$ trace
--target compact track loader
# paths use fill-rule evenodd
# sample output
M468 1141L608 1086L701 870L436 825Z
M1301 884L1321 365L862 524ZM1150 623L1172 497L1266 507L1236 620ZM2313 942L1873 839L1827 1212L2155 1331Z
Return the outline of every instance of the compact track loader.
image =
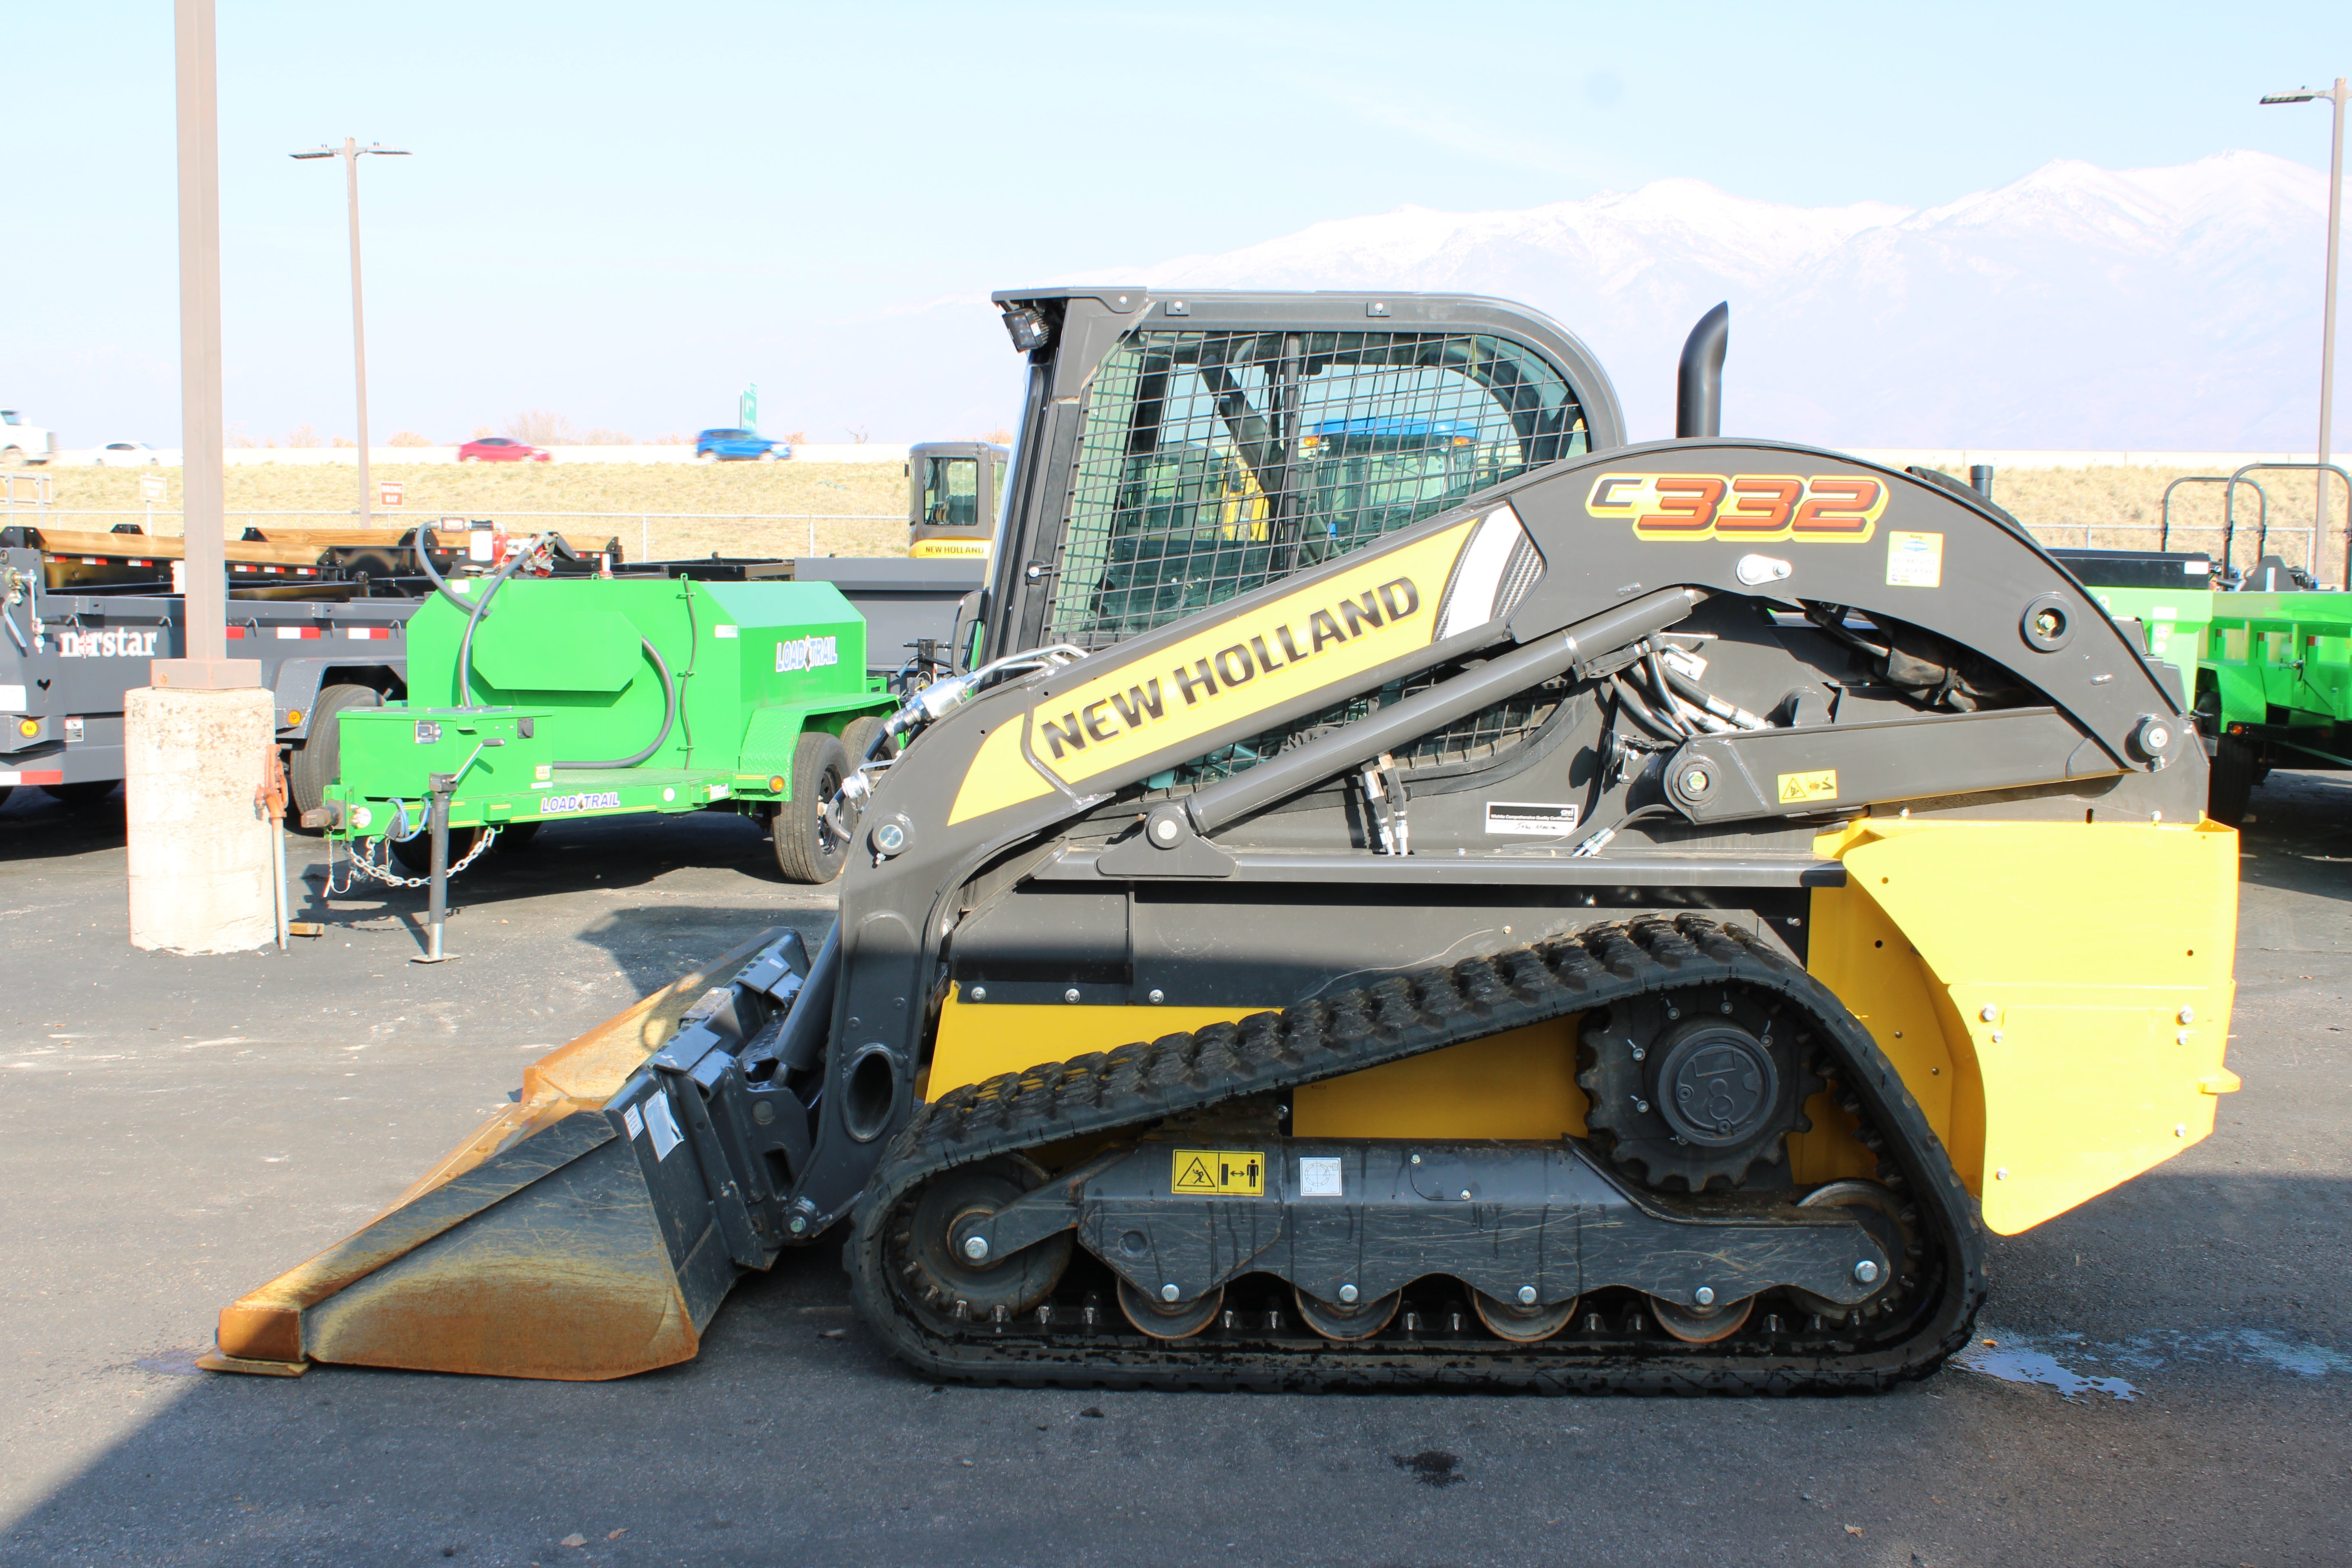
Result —
M688 1358L733 1279L835 1233L866 1322L928 1376L1151 1386L1427 1384L1748 1390L1877 1387L1929 1371L1965 1340L1987 1286L1981 1230L2025 1229L2155 1165L2212 1131L2231 997L2236 835L2201 817L2207 770L2172 668L2150 662L2015 521L1966 488L1817 449L1716 435L1725 314L1711 313L1685 350L1678 439L1629 446L1610 383L1575 339L1524 309L1469 298L1162 293L1086 288L998 297L1030 376L1005 529L971 623L971 663L905 703L834 808L857 835L830 935L767 937L532 1068L519 1100L369 1227L224 1311L214 1366L288 1373L317 1361L567 1378L614 1376Z

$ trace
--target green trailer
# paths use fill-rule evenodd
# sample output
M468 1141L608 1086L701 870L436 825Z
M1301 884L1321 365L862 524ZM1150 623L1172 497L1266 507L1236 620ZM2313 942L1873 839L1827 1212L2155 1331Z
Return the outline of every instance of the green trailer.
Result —
M350 848L356 868L392 879L394 859L415 872L461 868L493 841L514 847L548 821L723 809L757 816L771 826L777 866L793 881L828 882L838 873L850 837L824 810L896 705L884 679L867 674L865 621L835 585L820 582L719 582L648 578L562 580L518 576L448 584L408 621L409 700L404 704L341 712L341 771L313 824Z
M2352 768L2352 594L2289 586L2295 579L2268 561L2245 575L2246 584L2278 583L2281 587L2230 586L2203 556L2056 552L2126 631L2136 634L2148 655L2178 668L2212 761L2208 815L2234 826L2245 816L2251 791L2274 765L2326 769ZM2102 576L2134 579L2126 583L2099 583Z

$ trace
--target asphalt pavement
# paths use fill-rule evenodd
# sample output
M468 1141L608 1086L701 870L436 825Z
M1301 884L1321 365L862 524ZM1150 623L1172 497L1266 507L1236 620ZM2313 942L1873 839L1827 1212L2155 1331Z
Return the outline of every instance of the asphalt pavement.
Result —
M1884 1396L1762 1400L1405 1394L1265 1395L982 1390L924 1383L885 1356L851 1315L836 1250L816 1247L735 1289L695 1363L615 1384L561 1384L319 1367L299 1380L217 1376L193 1368L219 1307L368 1218L512 1091L526 1061L769 923L822 933L831 897L779 881L759 831L736 817L569 824L461 879L446 965L416 966L418 891L338 898L291 952L198 959L138 952L126 943L121 802L73 811L24 789L0 809L0 1357L11 1372L0 1424L0 1563L554 1563L1470 1564L2339 1564L2352 1559L2352 1159L2346 996L2352 963L2352 783L2282 773L2258 792L2245 848L2231 1066L2245 1079L2212 1136L2138 1181L1992 1249L1993 1290L1973 1362Z

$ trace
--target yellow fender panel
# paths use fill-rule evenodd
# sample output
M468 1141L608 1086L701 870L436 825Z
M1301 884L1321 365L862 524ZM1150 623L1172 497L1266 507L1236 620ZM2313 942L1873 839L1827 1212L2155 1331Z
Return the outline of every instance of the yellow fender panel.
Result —
M1860 1016L1927 1113L1994 1232L2014 1235L2151 1168L2213 1131L2217 1095L2237 1086L2223 1064L2233 988L2238 835L2219 824L2021 823L1868 818L1815 843L1846 866L1848 887L1814 892L1811 970Z

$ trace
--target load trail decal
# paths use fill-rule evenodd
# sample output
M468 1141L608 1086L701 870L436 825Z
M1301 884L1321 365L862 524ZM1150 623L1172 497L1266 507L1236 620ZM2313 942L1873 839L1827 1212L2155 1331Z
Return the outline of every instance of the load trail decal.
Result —
M1177 1149L1171 1156L1171 1194L1181 1195L1265 1195L1265 1158L1260 1151Z
M1855 475L1741 475L1615 472L1600 475L1589 495L1586 510L1595 519L1631 521L1637 539L1646 542L1722 540L1727 542L1864 542L1871 539L1889 497L1885 484L1875 478Z

